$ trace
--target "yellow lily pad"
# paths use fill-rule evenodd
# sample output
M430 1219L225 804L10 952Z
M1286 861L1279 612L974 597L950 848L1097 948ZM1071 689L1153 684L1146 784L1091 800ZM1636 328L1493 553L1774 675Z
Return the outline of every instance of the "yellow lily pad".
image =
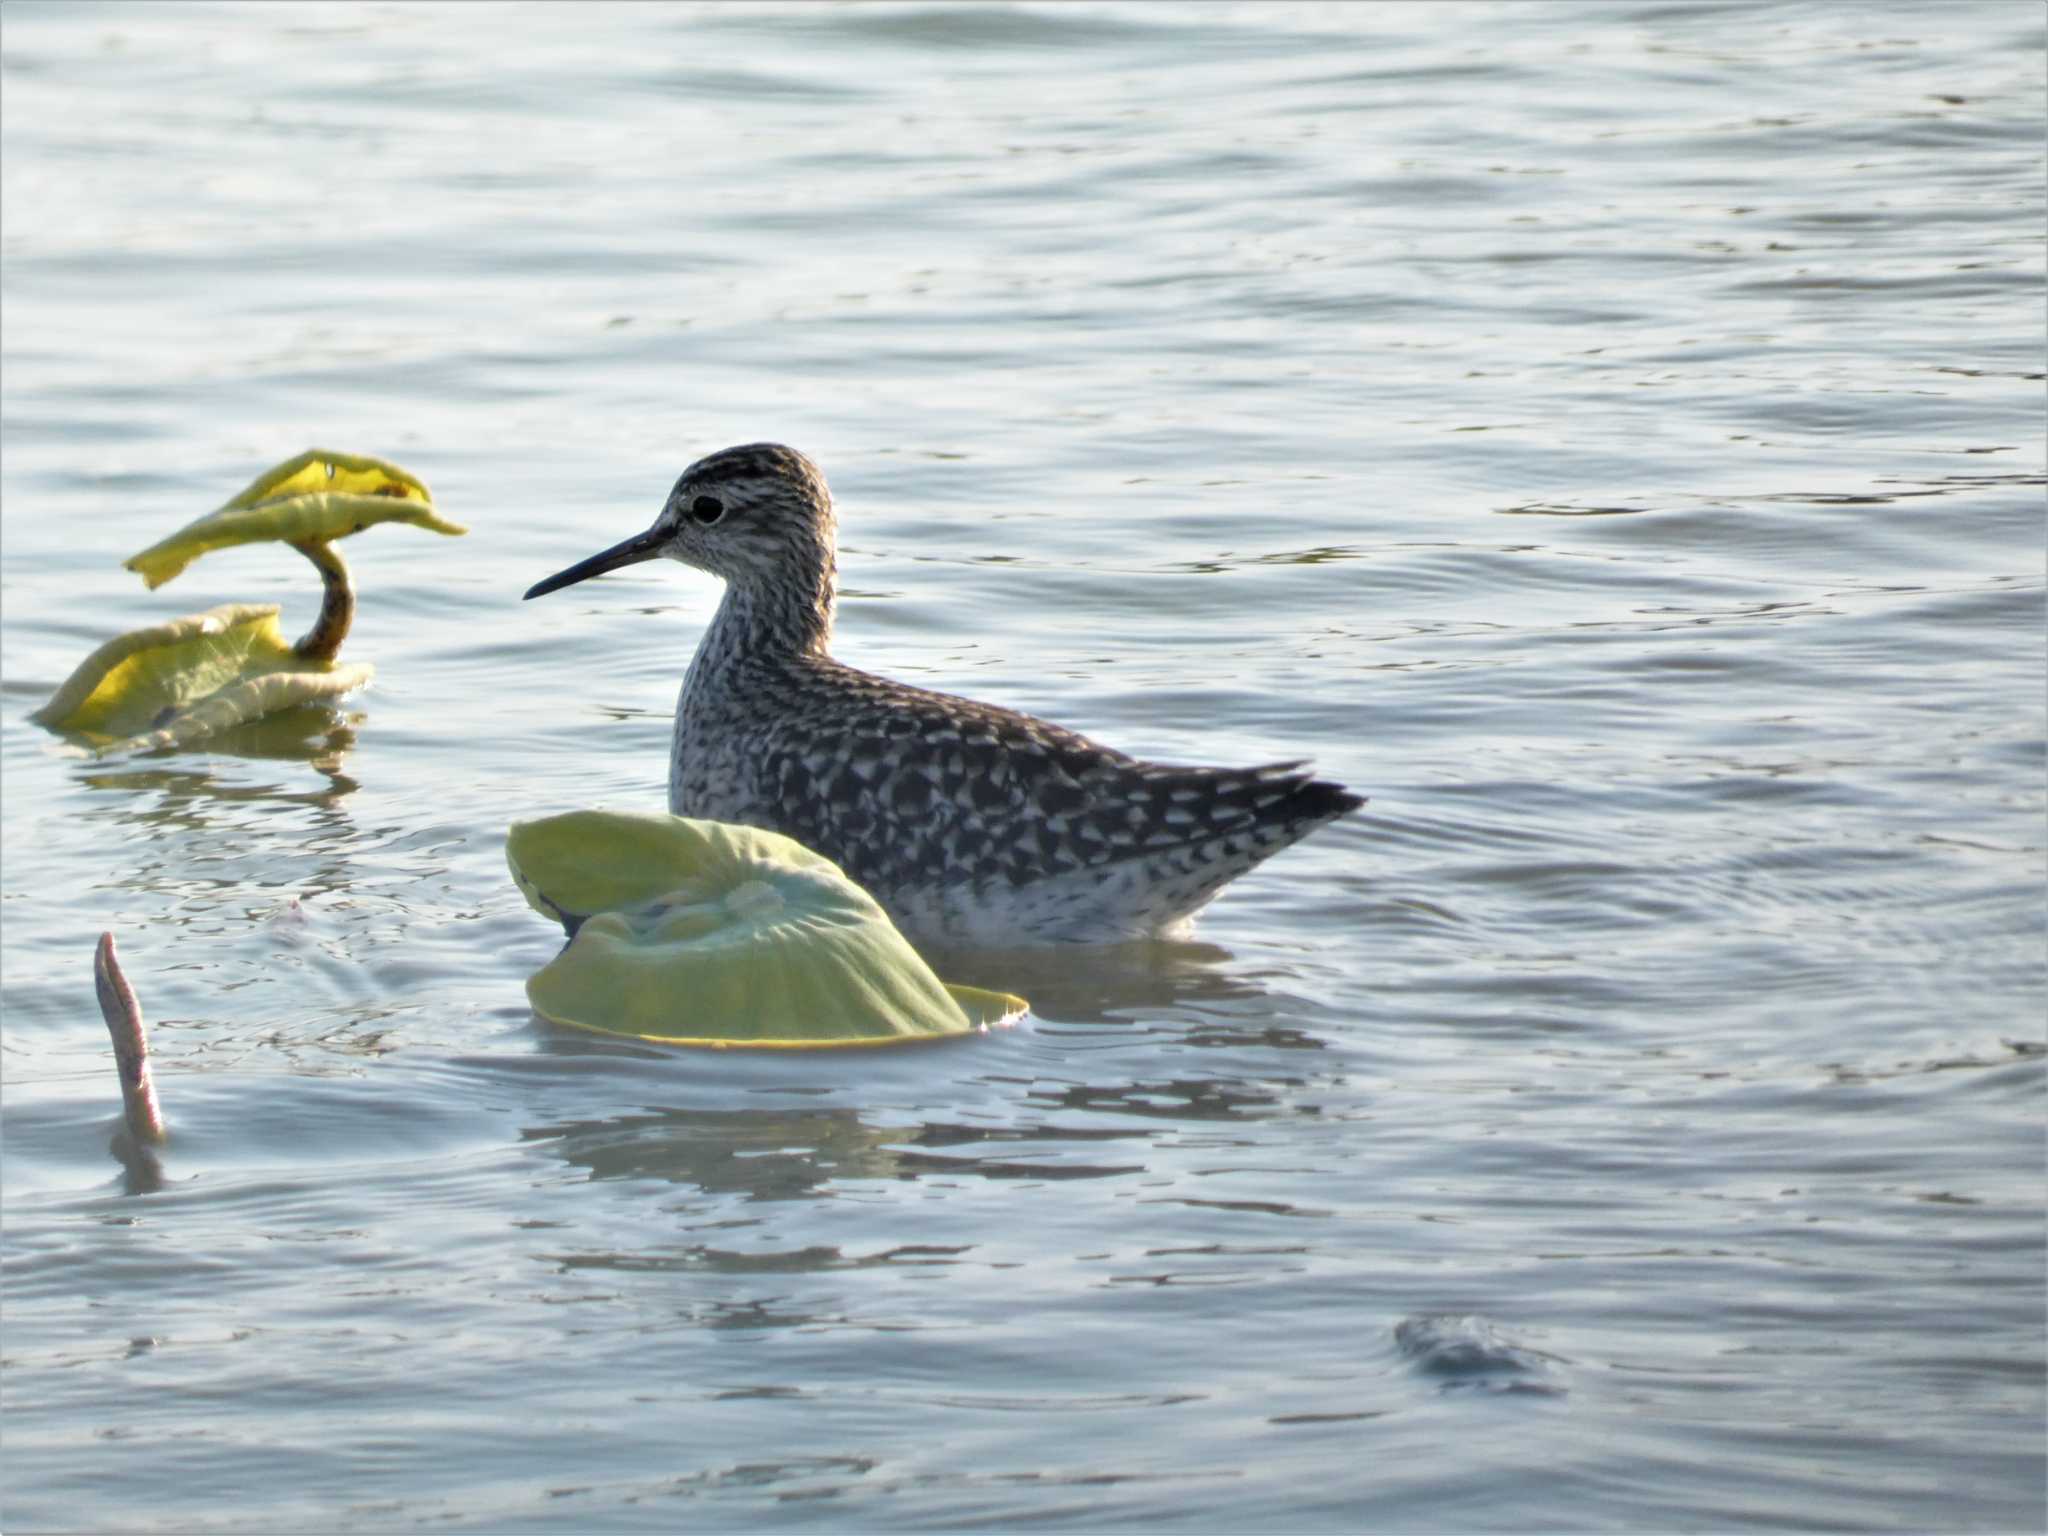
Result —
M137 630L109 641L94 651L31 719L82 741L98 755L177 746L294 705L338 697L367 682L375 672L370 665L310 661L298 655L279 630L279 606L233 604Z
M407 523L447 535L466 534L467 528L439 516L424 482L395 464L374 457L311 449L271 469L219 509L200 518L123 563L153 589L172 579L199 557L217 549L254 542L325 543L382 522Z
M1020 1015L1028 1005L1017 996L943 984L890 922L880 906L831 861L788 838L762 830L661 814L584 811L513 825L507 843L507 862L528 903L570 929L569 946L526 984L535 1011L552 1022L664 1044L711 1047L810 1048L887 1044L967 1034Z

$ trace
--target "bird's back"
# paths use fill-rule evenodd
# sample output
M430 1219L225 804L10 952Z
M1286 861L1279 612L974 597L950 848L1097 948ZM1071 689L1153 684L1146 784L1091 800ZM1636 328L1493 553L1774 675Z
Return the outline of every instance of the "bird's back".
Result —
M1364 801L1293 762L1244 769L1172 766L1141 761L1032 716L875 677L821 655L763 661L728 655L714 668L693 667L679 702L670 787L671 809L679 814L741 822L785 833L831 858L874 894L914 939L981 944L1102 942L1172 933L1230 879Z

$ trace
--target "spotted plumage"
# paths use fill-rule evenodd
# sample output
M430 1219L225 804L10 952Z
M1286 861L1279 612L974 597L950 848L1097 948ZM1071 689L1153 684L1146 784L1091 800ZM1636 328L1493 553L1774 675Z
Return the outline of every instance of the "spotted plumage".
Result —
M782 446L761 443L710 454L683 473L651 529L534 586L528 598L634 562L667 555L724 577L728 591L685 676L677 708L668 790L673 812L781 831L835 860L916 940L982 944L1105 942L1175 932L1231 878L1364 801L1293 762L1243 769L1171 766L1141 761L1032 716L887 680L839 663L828 653L836 590L835 520L825 479L806 457Z

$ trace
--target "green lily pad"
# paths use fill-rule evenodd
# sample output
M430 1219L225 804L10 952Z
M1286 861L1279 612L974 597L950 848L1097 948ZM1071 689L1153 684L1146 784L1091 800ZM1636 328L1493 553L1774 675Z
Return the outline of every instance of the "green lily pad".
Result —
M366 683L374 672L367 664L342 665L335 658L352 624L355 600L346 565L331 542L381 522L408 523L448 535L467 531L437 514L423 481L385 459L314 449L270 469L225 505L125 562L155 589L209 551L242 543L283 541L307 557L321 574L324 590L319 619L297 644L287 644L279 630L276 605L231 605L134 631L100 646L32 719L83 742L98 754L179 746L296 706L332 699Z
M371 665L308 661L282 637L277 605L225 605L212 610L140 629L107 642L94 651L31 719L80 741L98 755L185 745L201 737L295 705L337 697L367 682L375 672Z
M178 575L197 558L216 549L255 542L326 543L382 522L407 523L447 535L462 535L467 529L438 515L424 482L396 465L374 457L312 449L268 471L221 508L196 520L123 563L139 574L152 590Z
M569 929L572 942L526 984L535 1011L551 1022L665 1044L713 1047L810 1048L885 1044L966 1034L1015 1017L1028 1006L1019 997L941 983L869 895L830 861L786 837L757 829L666 815L584 811L513 825L507 843L508 865L528 902Z

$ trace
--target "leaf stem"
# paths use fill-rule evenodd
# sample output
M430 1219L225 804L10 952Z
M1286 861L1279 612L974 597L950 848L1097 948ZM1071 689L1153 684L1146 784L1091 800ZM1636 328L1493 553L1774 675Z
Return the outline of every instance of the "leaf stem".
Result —
M313 627L296 644L294 649L301 658L313 661L331 661L337 656L351 628L355 607L355 597L348 567L337 549L324 540L292 542L291 547L306 557L321 573L324 586L321 611Z

